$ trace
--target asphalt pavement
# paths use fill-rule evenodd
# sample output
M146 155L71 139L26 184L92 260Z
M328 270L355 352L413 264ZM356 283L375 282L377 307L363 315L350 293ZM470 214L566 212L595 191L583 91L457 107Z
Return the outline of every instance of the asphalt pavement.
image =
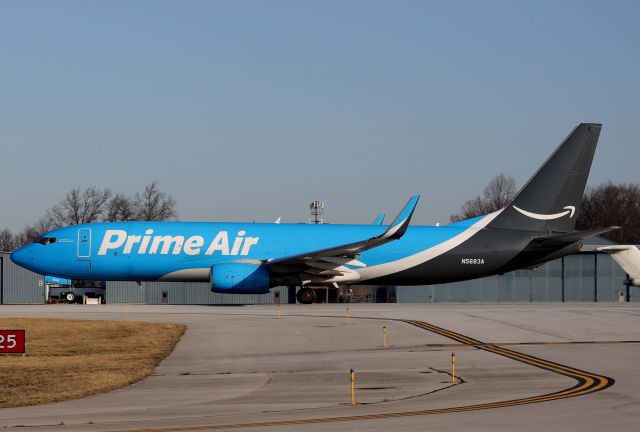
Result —
M390 430L549 431L636 431L640 425L640 304L400 304L282 305L222 306L132 305L119 305L1 305L0 316L169 322L185 324L188 330L171 354L159 365L153 375L129 387L99 395L51 404L0 410L0 427L24 430L243 430L328 431L339 430L385 431ZM351 405L350 369L355 369L355 405ZM456 357L456 377L452 384L451 353ZM385 348L383 327L387 328L387 344Z

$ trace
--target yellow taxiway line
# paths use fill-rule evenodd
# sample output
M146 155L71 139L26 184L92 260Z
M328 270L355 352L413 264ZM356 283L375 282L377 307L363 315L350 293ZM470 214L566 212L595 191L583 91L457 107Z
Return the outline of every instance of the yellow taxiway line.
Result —
M422 321L398 319L383 319L383 320L404 322L409 324L451 339L464 346L469 346L511 359L526 364L575 379L577 383L569 388L542 395L489 403L459 406L446 408L381 413L317 418L265 421L228 424L217 424L177 427L140 429L130 430L134 432L169 432L226 429L239 429L265 427L327 423L350 421L383 419L419 416L490 409L528 404L538 403L579 396L603 390L613 385L615 381L611 378L582 370L504 348L499 344L484 343L475 339L463 335ZM366 317L353 317L353 319L382 319ZM616 343L616 341L600 341L608 343Z

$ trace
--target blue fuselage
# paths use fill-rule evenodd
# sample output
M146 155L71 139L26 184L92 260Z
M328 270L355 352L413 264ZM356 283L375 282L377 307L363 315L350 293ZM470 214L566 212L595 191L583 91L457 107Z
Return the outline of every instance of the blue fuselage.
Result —
M12 254L12 260L20 265L38 273L72 279L152 281L163 280L179 280L208 281L211 267L222 263L237 262L261 264L268 261L374 237L385 231L385 226L361 225L242 223L170 222L117 222L86 224L57 229L42 236L40 241L23 247ZM357 259L369 269L386 264L384 276L393 274L393 263L424 252L474 229L473 224L484 217L481 217L446 226L411 226L401 239L363 252ZM402 283L428 283L429 275L416 275L408 280L404 277ZM478 264L476 274L484 274L494 266ZM360 283L368 278L364 273ZM399 271L408 269L406 263ZM362 270L353 266L354 271ZM474 259L473 253L468 259Z

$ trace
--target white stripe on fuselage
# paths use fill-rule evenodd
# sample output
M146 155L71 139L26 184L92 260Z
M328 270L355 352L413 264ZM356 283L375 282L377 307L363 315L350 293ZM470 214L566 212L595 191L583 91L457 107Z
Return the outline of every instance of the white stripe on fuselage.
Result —
M351 283L385 276L409 269L433 259L460 245L472 237L485 227L501 213L505 209L502 209L487 215L455 236L441 243L410 256L402 258L398 260L368 267L355 269L349 274L329 279L323 279L324 283L338 282ZM184 269L166 274L159 279L164 281L177 280L198 280L203 281L208 279L209 272L209 268L202 268Z
M439 244L410 256L394 261L356 270L360 275L360 281L367 279L371 279L389 275L412 268L435 258L458 246L472 237L485 227L501 213L505 209L502 209L487 215L454 237Z

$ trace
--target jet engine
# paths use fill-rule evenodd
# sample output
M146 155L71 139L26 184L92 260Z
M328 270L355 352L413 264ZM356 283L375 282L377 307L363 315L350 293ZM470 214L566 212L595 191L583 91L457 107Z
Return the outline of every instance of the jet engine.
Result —
M210 277L211 291L219 293L254 294L263 294L268 293L271 286L271 277L270 270L265 266L258 264L231 262L213 265L210 270Z

